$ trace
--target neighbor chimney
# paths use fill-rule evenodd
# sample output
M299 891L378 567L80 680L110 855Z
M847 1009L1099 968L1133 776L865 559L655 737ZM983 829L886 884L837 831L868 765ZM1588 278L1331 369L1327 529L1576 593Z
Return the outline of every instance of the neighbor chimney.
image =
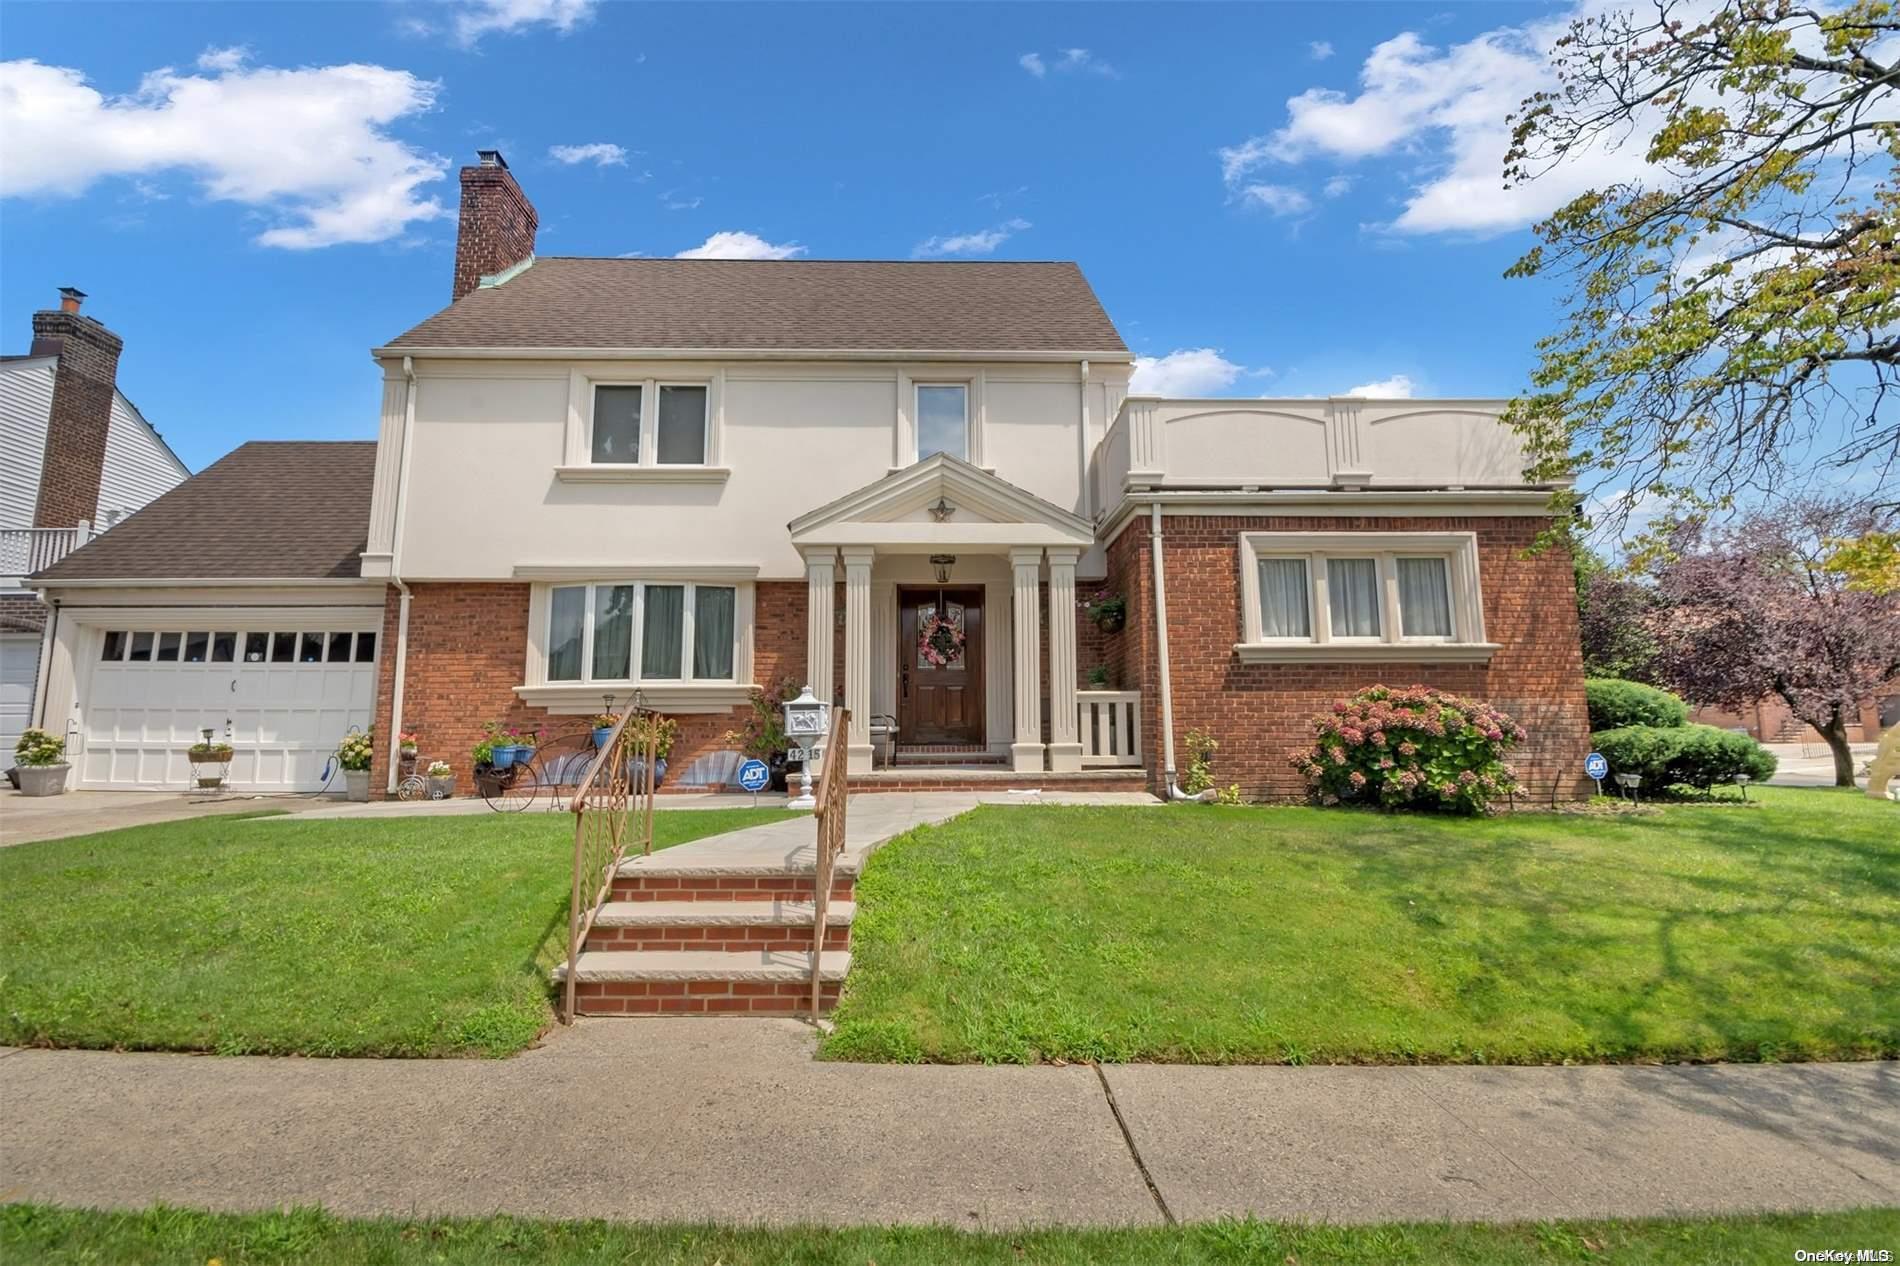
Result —
M71 527L96 521L117 368L123 345L121 338L92 318L79 313L85 293L70 287L60 288L60 308L33 313L31 355L57 357L38 495L33 527Z
M478 150L479 164L460 169L461 202L452 292L453 302L478 288L481 277L497 274L533 256L538 215L509 170L499 150Z

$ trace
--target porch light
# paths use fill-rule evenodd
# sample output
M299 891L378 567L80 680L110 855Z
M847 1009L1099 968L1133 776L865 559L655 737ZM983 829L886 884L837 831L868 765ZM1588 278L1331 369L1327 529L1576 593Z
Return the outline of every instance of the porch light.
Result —
M951 569L956 561L956 555L936 554L929 557L929 561L935 569L935 579L938 584L949 584Z

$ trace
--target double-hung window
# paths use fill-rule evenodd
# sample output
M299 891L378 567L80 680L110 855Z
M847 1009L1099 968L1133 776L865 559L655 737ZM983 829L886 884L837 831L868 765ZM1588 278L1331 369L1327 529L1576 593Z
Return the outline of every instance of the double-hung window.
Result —
M1243 661L1320 660L1332 657L1481 660L1494 648L1485 641L1475 539L1469 533L1263 533L1243 533L1240 542L1243 640L1236 647Z
M549 683L609 684L706 682L733 683L737 636L737 589L731 585L655 581L556 585L548 591L545 680Z
M944 384L920 383L916 385L917 455L919 461L940 452L965 461L970 460L969 386L962 383Z
M588 434L588 457L595 466L656 467L706 467L710 462L711 438L711 392L708 383L648 380L640 383L592 382Z

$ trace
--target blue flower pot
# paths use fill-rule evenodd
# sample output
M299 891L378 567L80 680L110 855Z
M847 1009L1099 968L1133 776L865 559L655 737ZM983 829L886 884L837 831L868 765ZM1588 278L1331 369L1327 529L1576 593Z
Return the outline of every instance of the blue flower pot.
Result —
M613 733L613 727L599 727L592 731L595 748L605 749Z
M511 745L505 746L497 745L492 748L491 755L491 767L498 770L510 768L515 763L517 748Z

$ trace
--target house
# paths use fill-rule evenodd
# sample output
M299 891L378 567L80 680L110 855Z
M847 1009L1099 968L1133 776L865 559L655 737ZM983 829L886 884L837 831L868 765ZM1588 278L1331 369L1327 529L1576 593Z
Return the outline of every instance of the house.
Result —
M181 751L199 723L222 724L216 688L159 684L201 672L243 695L246 674L341 672L267 702L300 728L303 759L232 777L237 785L308 786L371 676L377 732L413 731L468 782L468 751L488 721L556 733L585 729L589 714L639 701L680 720L670 785L718 783L756 691L806 681L851 709L841 744L856 786L974 785L1163 788L1177 775L1191 728L1221 740L1216 775L1258 797L1299 792L1286 753L1337 695L1374 682L1421 682L1492 699L1531 731L1518 764L1539 795L1576 793L1588 730L1568 559L1525 552L1547 521L1549 488L1528 484L1498 400L1165 400L1128 394L1133 357L1077 266L1069 263L672 260L536 256L536 212L498 152L465 169L451 305L372 351L382 373L382 418L366 489L351 457L267 460L246 447L196 480L272 481L247 518L252 542L200 546L169 505L208 500L186 487L148 511L155 535L137 552L90 545L37 577L50 599L91 603L61 627L49 715L83 733L82 785L183 784L148 737L135 754L111 713L197 690L167 739ZM334 498L336 537L280 566L280 550ZM1123 597L1125 619L1093 618L1097 594ZM360 525L363 545L351 564L331 556ZM236 727L239 750L275 740ZM393 782L382 744L378 783Z
M0 357L0 559L0 769L12 764L12 751L33 710L35 686L48 611L22 578L53 562L189 477L189 471L117 385L117 368L123 345L119 336L81 311L85 293L62 287L59 308L34 314L30 349L26 354Z

